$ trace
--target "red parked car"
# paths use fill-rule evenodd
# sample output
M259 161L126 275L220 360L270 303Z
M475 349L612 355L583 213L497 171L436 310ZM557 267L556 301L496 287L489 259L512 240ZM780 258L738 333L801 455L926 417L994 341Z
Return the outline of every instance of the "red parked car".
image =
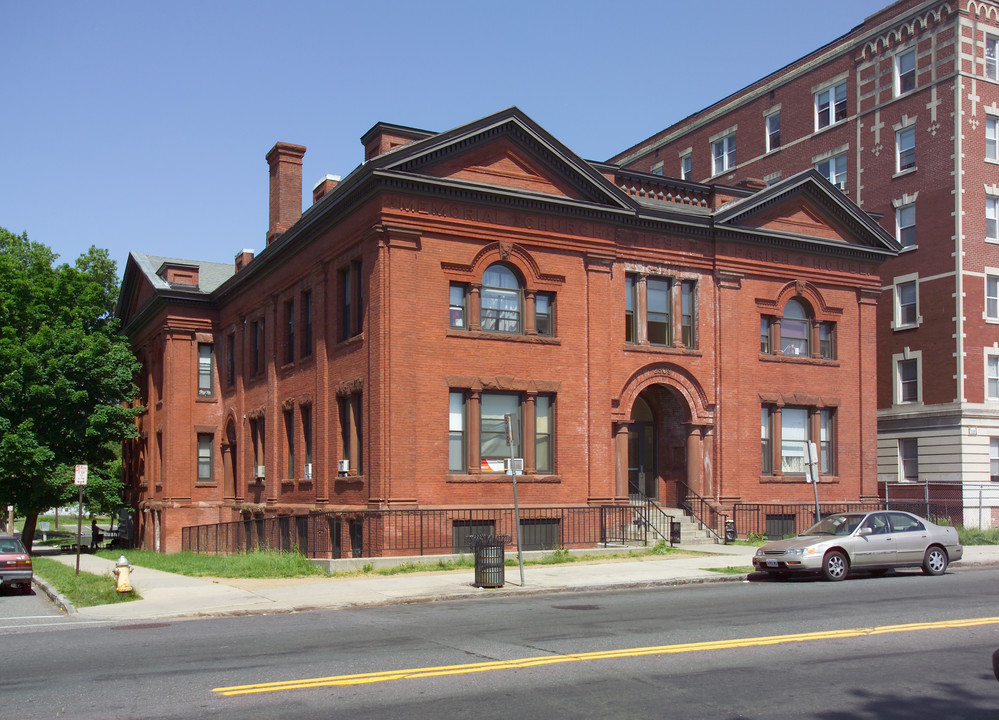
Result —
M33 574L33 570L31 558L19 540L11 535L0 535L0 587L9 586L20 589L21 593L28 594L31 590Z

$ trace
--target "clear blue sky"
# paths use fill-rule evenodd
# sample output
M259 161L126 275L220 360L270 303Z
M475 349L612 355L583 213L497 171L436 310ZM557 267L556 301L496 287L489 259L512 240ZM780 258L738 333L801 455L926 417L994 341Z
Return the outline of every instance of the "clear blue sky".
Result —
M523 1L406 2L198 1L147 2L108 0L93 2L0 0L4 60L0 65L2 156L0 167L0 225L51 247L70 262L92 245L109 249L121 273L129 251L230 263L241 248L263 249L268 220L266 152L279 140L306 145L302 190L311 203L311 187L326 173L345 176L363 160L359 137L379 121L442 132L515 104L586 160L603 160L839 36L888 4L888 0L721 0L699 3L662 0L640 3Z

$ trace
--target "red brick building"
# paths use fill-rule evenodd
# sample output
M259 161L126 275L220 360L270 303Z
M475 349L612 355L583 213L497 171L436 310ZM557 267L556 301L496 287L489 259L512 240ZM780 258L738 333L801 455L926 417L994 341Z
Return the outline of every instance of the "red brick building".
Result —
M749 176L773 183L808 168L817 169L863 209L876 216L904 247L898 257L882 264L878 324L878 476L884 482L999 482L999 69L999 4L988 0L902 0L869 17L845 35L617 155L610 161L634 170L671 174L706 182L736 183ZM968 525L979 522L977 490L967 489Z
M521 507L626 504L639 491L668 505L693 492L722 509L737 501L811 502L804 466L805 443L814 441L820 450L823 501L875 497L875 334L880 262L898 254L894 239L812 169L766 188L707 185L584 161L515 108L440 134L379 123L362 138L366 162L343 180L329 176L315 187L313 206L300 212L302 146L278 143L267 156L271 186L270 227L263 252L242 251L232 266L132 253L126 267L118 313L142 366L140 437L125 448L126 486L139 515L138 539L144 547L178 550L182 526L235 520L246 515L298 515L320 510L510 506L511 479L505 472L504 415L514 416L515 453L525 468L517 483Z

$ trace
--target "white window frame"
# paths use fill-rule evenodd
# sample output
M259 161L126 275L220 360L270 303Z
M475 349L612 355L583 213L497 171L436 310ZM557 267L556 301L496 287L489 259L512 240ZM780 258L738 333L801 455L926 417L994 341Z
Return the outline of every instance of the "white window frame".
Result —
M914 91L917 85L916 73L917 69L916 58L916 48L914 47L899 52L895 55L894 70L894 77L895 81L894 86L896 98ZM912 62L911 70L903 71L902 65L906 58L911 58ZM903 78L911 74L911 87L903 90Z
M896 173L912 171L916 169L916 144L915 127L911 125L896 131ZM911 154L911 163L903 167L903 155ZM909 162L908 156L904 162Z
M922 319L919 313L919 284L917 275L913 274L894 278L893 284L893 322L892 326L894 330L911 329L919 326ZM902 297L903 289L912 286L915 292L915 299L913 311L914 319L910 321L904 321L902 315Z
M692 148L688 148L679 154L680 164L680 179L687 181L692 181Z
M990 481L995 482L999 482L999 437L990 437Z
M712 171L712 175L718 175L735 169L737 163L736 154L736 132L731 132L711 142Z
M896 207L896 239L903 248L911 248L917 245L915 236L916 230L916 210L915 203L908 203ZM911 241L907 243L904 239L906 232L912 230L909 234Z
M999 196L989 194L986 198L986 242L999 243Z
M999 72L997 72L997 60L999 60L999 37L991 35L986 35L985 39L984 62L984 76L988 79L995 80L999 79Z
M911 351L906 348L904 352L892 355L893 405L911 405L922 404L922 372L921 351ZM916 375L916 400L902 400L902 379L899 370L900 362L915 361Z
M985 160L988 162L999 162L999 117L990 114L986 115L985 134Z
M985 401L991 403L999 402L999 347L988 347L984 349L984 393Z
M815 132L836 125L848 119L848 90L846 78L842 78L819 89L814 92L814 108ZM842 117L836 118L837 103L836 98L837 92L841 87L843 91L843 110ZM823 105L828 113L827 121L823 123L822 119Z
M918 481L918 461L919 455L918 438L898 438L898 481L901 483L913 483ZM906 458L915 464L915 473L911 476L907 476L905 473ZM907 446L916 451L909 455L903 452L903 446Z
M824 177L841 190L845 190L846 186L848 170L848 161L846 152L841 152L815 162L815 167ZM827 169L823 170L821 165L826 165ZM837 168L841 163L843 168Z
M663 169L664 165L664 161L659 161L651 166L650 173L654 175L662 176L664 173Z
M984 299L983 318L986 322L993 323L999 323L999 269L986 267L984 281Z
M766 152L771 152L781 147L780 128L780 109L772 111L765 115L765 132ZM776 123L776 130L772 125L774 120ZM774 143L774 137L776 137L776 143Z

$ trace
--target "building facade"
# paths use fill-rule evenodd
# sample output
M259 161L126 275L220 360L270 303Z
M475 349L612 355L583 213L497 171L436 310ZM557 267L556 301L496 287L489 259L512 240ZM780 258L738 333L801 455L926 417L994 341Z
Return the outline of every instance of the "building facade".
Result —
M270 227L263 252L242 251L232 266L132 253L125 270L118 314L141 364L139 438L126 444L124 460L127 496L138 512L138 543L161 551L179 550L182 527L256 516L297 516L320 510L507 507L513 503L504 461L513 455L523 463L518 485L520 507L622 505L643 494L669 506L692 494L721 509L741 501L811 502L805 467L808 443L816 443L822 500L845 501L876 498L875 365L879 265L899 252L894 239L812 169L767 187L700 184L584 161L514 107L442 134L379 123L362 138L366 162L344 179L329 176L314 187L314 205L301 212L302 147L279 142L267 156L270 170Z
M845 35L614 157L611 161L631 169L730 184L751 176L769 184L807 168L815 168L897 238L903 252L882 265L881 297L878 306L878 476L890 486L916 482L978 484L999 481L999 69L999 4L976 0L936 1L902 0L869 17ZM971 497L965 507L981 505Z

